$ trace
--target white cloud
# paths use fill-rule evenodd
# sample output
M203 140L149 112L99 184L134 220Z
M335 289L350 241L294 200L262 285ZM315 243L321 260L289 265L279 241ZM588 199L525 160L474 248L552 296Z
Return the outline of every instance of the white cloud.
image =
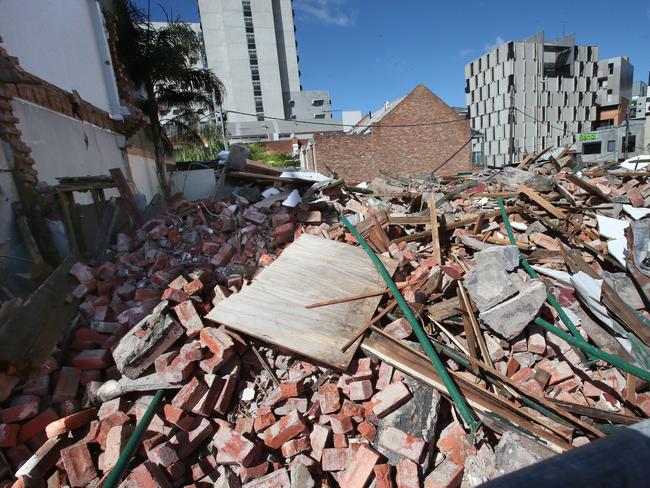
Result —
M497 36L494 42L492 43L486 43L483 45L484 51L488 52L494 50L500 46L505 43L505 41L501 36Z
M474 49L470 48L466 48L468 49L463 49L459 51L459 56L462 57L466 57L474 53Z
M294 3L295 10L299 12L309 19L319 21L325 24L335 25L341 27L345 27L353 25L356 19L356 12L346 12L343 7L347 4L349 0L296 0Z

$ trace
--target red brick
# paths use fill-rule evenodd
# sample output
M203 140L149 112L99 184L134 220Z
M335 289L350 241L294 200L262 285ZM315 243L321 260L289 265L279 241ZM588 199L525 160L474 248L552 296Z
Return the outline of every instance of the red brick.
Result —
M312 450L311 452L311 456L314 460L319 461L321 460L323 450L326 448L332 433L331 428L318 424L314 424L311 432L309 436Z
M334 415L329 417L333 432L336 434L345 434L352 431L354 428L350 417L342 414Z
M59 403L65 400L76 398L81 374L80 369L69 367L62 367L60 371L58 380L52 396L52 401L55 403Z
M419 472L418 465L409 459L405 459L396 465L396 481L398 488L420 488Z
M465 458L470 454L474 454L476 450L469 442L468 437L463 428L458 422L454 422L445 428L441 433L436 445L440 452L448 459L459 465L464 465Z
M333 434L333 447L338 448L345 448L349 447L348 442L347 436L344 434L335 434L337 433Z
M463 465L458 465L448 459L446 459L438 466L425 478L424 485L425 488L456 488L460 486L462 480L464 469Z
M342 471L346 469L348 462L348 448L325 448L322 453L321 466L323 471Z
M30 440L39 435L45 436L45 427L52 422L59 418L53 408L49 408L23 424L17 441L20 443Z
M344 479L341 485L347 488L364 488L368 482L373 472L373 469L379 459L379 454L367 446L361 446L354 455L351 461L350 466L346 469Z
M204 286L202 281L200 279L196 278L189 283L184 286L183 288L186 293L191 296L191 295L195 295L201 292L202 291Z
M90 453L86 444L79 443L61 450L61 456L71 487L82 487L98 477Z
M123 488L137 487L142 488L170 488L171 486L164 474L157 465L148 461L139 465L129 473L125 481L119 486Z
M267 474L269 469L270 464L267 460L263 460L262 462L252 466L248 467L241 467L239 470L239 475L242 483L248 482L256 478L258 478Z
M22 426L18 424L0 424L0 447L5 448L12 447L16 446L18 434Z
M373 396L368 405L367 412L369 408L377 417L382 417L390 413L410 399L411 393L403 382L394 382Z
M226 265L234 255L236 251L234 247L228 243L224 243L214 255L210 261L211 264L217 267L221 267Z
M106 369L112 364L110 351L106 349L88 349L83 351L82 351L75 356L73 360L73 365L80 370Z
M519 369L520 365L516 358L512 355L508 358L508 360L506 366L506 374L508 377L512 377L517 371Z
M302 392L303 386L303 382L302 378L297 380L293 380L284 382L280 384L280 391L282 395L286 398L295 397L299 396Z
M318 395L321 411L324 414L336 413L340 408L341 405L339 389L334 383L326 383L319 388Z
M214 408L216 403L219 399L226 382L220 376L205 374L204 379L208 388L207 392L203 394L203 395L192 409L192 412L201 415L210 417ZM251 424L251 431L252 429L253 419L249 419Z
M392 466L388 464L380 464L373 467L375 478L375 488L394 488L394 485L392 477Z
M225 382L220 394L215 404L214 408L214 412L221 415L225 415L229 408L232 398L234 392L237 385L238 380L237 376L233 375L228 375L223 378Z
M404 339L410 336L412 332L412 330L408 322L405 318L400 318L388 324L384 329L384 332L390 335L395 338L400 339Z
M373 388L371 380L364 380L362 381L354 381L349 384L349 398L354 401L361 401L369 399L373 393Z
M225 328L206 327L200 331L200 337L201 343L211 351L214 355L216 357L224 361L231 357L234 352L234 343L231 337L226 333Z
M274 424L277 420L275 416L272 412L264 414L255 417L254 422L254 429L256 433L261 433L270 426Z
M255 432L254 427L254 419L248 417L238 418L235 425L235 429L239 434L246 435L251 435Z
M249 466L256 458L258 451L256 445L245 437L223 423L218 429L216 434L213 439L213 444L221 453L240 465Z
M180 389L171 401L171 405L182 410L191 411L204 394L208 391L208 387L194 376L191 380Z
M171 287L166 289L161 296L161 300L167 300L178 304L186 301L189 299L189 295L183 290L179 290Z
M108 433L114 426L122 425L128 423L130 419L127 415L122 412L118 411L111 414L107 416L100 422L98 431L96 436L93 442L98 443L102 449L105 449L106 441Z
M173 307L180 323L185 327L187 336L192 337L198 335L204 326L191 300L187 300Z
M190 415L182 409L175 407L169 404L165 404L163 407L163 414L166 421L176 426L182 430L187 431L190 429L194 421L194 417Z
M45 429L45 432L48 438L52 438L66 433L79 428L88 424L97 417L97 409L91 408L57 420L47 425Z
M362 421L357 427L359 434L364 438L370 442L373 442L376 436L377 431L374 425L367 421Z
M375 386L377 390L383 390L391 384L393 372L394 368L386 362L381 362L378 372L378 378Z
M412 460L416 463L420 463L426 444L424 440L420 438L404 432L391 426L383 429L380 436L380 444L384 447L394 452Z
M266 475L255 479L241 486L243 488L291 488L290 479L286 468L282 468Z
M97 417L102 420L112 413L124 410L126 408L126 404L125 400L120 397L102 403L98 410Z
M130 425L120 425L111 428L107 435L106 442L106 449L103 454L102 470L105 474L114 467L133 432L134 427Z
M265 430L262 436L264 442L266 446L272 449L278 449L286 442L304 432L306 427L304 422L297 411L293 411Z
M282 456L286 458L292 457L298 454L309 450L311 446L310 443L309 437L298 437L300 438L293 439L286 442L282 445L281 450Z
M0 422L5 423L10 423L17 422L34 417L38 414L40 401L39 397L35 397L35 399L30 399L24 403L16 404L7 408L0 410Z

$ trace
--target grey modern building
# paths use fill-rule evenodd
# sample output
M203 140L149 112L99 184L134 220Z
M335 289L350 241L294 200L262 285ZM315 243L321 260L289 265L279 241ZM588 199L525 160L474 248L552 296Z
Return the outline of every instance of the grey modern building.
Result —
M626 142L625 137L627 124L623 123L615 126L602 127L592 131L579 134L576 139L577 150L581 153L583 162L612 162L624 159L626 153L625 148ZM631 157L644 154L646 118L640 118L629 121L629 132L627 140L627 156Z
M621 104L620 98L628 92L621 93L620 86L625 90L631 90L631 66L626 58L613 58L620 62L599 61L598 47L593 45L576 45L574 34L557 39L547 40L541 32L521 41L510 41L487 53L465 66L466 97L472 129L482 136L471 142L474 160L483 159L489 167L498 167L518 161L527 153L537 151L549 146L560 146L574 142L576 134L594 129L600 117L609 116L610 111L599 111L599 101L612 102L607 108L614 110ZM610 74L610 64L614 65L614 72Z
M329 93L323 91L311 92L302 90L298 60L292 0L198 0L199 10L208 67L222 80L227 90L223 106L229 124L241 123L252 128L260 126L260 133L266 133L262 124L275 118L303 120L332 119Z

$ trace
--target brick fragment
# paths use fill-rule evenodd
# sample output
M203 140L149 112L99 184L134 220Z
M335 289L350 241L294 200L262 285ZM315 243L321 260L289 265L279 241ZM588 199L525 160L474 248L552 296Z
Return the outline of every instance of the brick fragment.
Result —
M71 367L62 367L59 373L59 377L52 396L52 401L55 403L59 403L65 400L76 398L77 392L79 385L81 375L81 371L79 369Z
M373 467L375 478L375 488L394 488L394 485L392 477L392 466L389 464L380 464Z
M215 253L210 261L210 263L216 267L221 267L226 265L234 255L236 251L234 247L227 243L222 244L216 254Z
M187 301L189 297L188 293L181 289L177 289L170 287L163 292L161 299L163 300L167 300L174 303L178 304Z
M221 415L225 415L228 411L231 401L232 401L232 397L237 385L238 379L236 375L231 374L222 378L225 382L217 400L214 407L214 412Z
M357 427L359 434L364 438L370 442L373 442L376 436L377 431L375 426L371 423L367 421L362 421Z
M112 364L110 351L106 349L87 349L77 354L73 359L73 363L74 367L80 370L99 370L108 368Z
M265 445L272 449L278 449L286 442L304 432L306 426L298 411L293 411L265 430L262 436Z
M286 381L280 384L280 391L283 396L287 398L298 397L302 393L303 385L303 379L298 379L296 380Z
M396 320L385 326L384 331L386 333L397 339L405 339L411 335L412 330L408 322L405 318L400 318Z
M419 472L418 465L409 459L405 459L396 465L396 483L399 488L420 488Z
M17 445L17 438L21 428L21 424L6 424L2 423L4 424L0 424L0 447L4 448L8 448L13 447Z
M281 448L281 452L283 457L288 458L292 457L298 454L309 450L311 446L310 443L309 437L305 436L290 440L284 443Z
M256 433L260 433L276 422L276 416L272 412L268 412L268 413L257 416L254 420L254 429Z
M309 436L312 450L311 452L311 456L314 460L319 461L321 460L323 450L326 448L332 433L331 428L318 424L314 424L311 432Z
M251 480L258 478L267 474L269 469L270 464L267 460L263 460L262 462L252 466L248 467L241 467L239 470L239 475L242 483L246 483Z
M289 475L286 468L281 468L266 475L255 479L242 485L242 488L291 488Z
M258 450L255 444L233 429L224 424L220 425L213 439L213 444L221 453L240 465L249 466L255 459L258 454Z
M332 426L332 431L336 434L345 434L352 431L354 428L350 417L342 414L334 415L329 417L330 421L330 425Z
M171 488L171 485L164 474L158 466L151 462L147 461L138 466L130 472L126 479L120 484L118 488Z
M402 431L392 426L389 426L383 429L379 437L379 441L380 445L417 463L421 461L426 444L425 440Z
M340 397L340 393L338 387L332 383L326 383L319 388L318 392L318 396L321 410L323 414L328 414L337 412L340 408L341 404Z
M342 485L348 488L364 488L368 482L373 473L373 469L379 459L379 454L367 446L361 446L356 452L351 460L350 465L346 470Z
M11 394L14 388L19 382L19 378L15 376L4 373L0 373L0 403L1 403L7 400Z
M69 482L72 487L82 487L89 483L97 477L97 473L90 453L86 443L78 443L61 450L61 456Z
M187 294L191 296L200 293L203 289L204 285L202 281L200 279L196 278L189 283L184 286L183 289Z
M0 422L8 424L10 423L19 422L36 416L39 410L40 398L38 397L27 396L24 402L15 403L15 398L10 407L0 410Z
M346 470L348 458L348 448L324 448L322 454L321 465L322 471L341 471Z
M193 377L189 382L180 389L171 401L171 405L182 410L191 411L204 394L208 392L208 387L196 377Z
M188 337L196 337L204 327L202 321L197 312L192 301L191 300L187 300L173 307L178 319L182 326L186 329L186 333Z
M47 425L45 429L45 432L48 438L52 438L66 433L79 428L88 424L97 417L97 410L93 408L90 408L63 418L57 420Z
M455 463L448 459L446 459L438 466L425 478L424 485L425 488L456 488L460 486L463 477L464 467Z
M447 458L459 465L464 465L465 458L470 454L474 454L476 450L468 441L468 437L463 428L458 422L453 422L442 431L436 445L440 452Z
M102 471L105 473L113 469L133 432L134 427L130 425L120 425L111 428L106 437L106 449L104 452L102 464Z
M18 438L18 442L22 443L32 439L40 435L45 436L45 429L48 424L58 419L58 415L52 408L48 408L35 417L24 423L21 428Z
M390 413L410 399L411 393L405 384L401 382L394 382L374 395L368 403L367 412L369 408L377 417L382 417Z
M200 337L201 343L211 351L213 355L213 360L219 360L221 364L225 363L234 353L234 342L229 334L226 333L225 328L205 327L200 333Z
M373 392L372 382L369 380L365 380L361 381L357 381L350 383L349 388L349 398L354 401L361 401L369 399L372 396Z

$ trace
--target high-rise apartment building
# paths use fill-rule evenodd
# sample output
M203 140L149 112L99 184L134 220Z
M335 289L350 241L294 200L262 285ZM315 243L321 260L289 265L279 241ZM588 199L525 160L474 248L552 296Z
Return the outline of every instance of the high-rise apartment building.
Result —
M285 119L331 119L331 106L328 92L302 92L295 34L294 17L291 0L199 0L199 10L208 67L218 76L225 85L226 93L223 108L227 113L229 123L238 122L264 121L266 116Z
M472 141L472 156L474 160L483 159L488 166L497 167L518 161L526 153L537 151L549 146L559 146L572 143L577 133L591 130L600 124L614 123L614 119L620 116L621 105L629 102L633 69L627 58L621 57L599 62L598 47L593 45L576 45L574 34L553 40L546 40L542 32L521 41L510 41L487 53L465 66L466 96L472 128L483 136Z

